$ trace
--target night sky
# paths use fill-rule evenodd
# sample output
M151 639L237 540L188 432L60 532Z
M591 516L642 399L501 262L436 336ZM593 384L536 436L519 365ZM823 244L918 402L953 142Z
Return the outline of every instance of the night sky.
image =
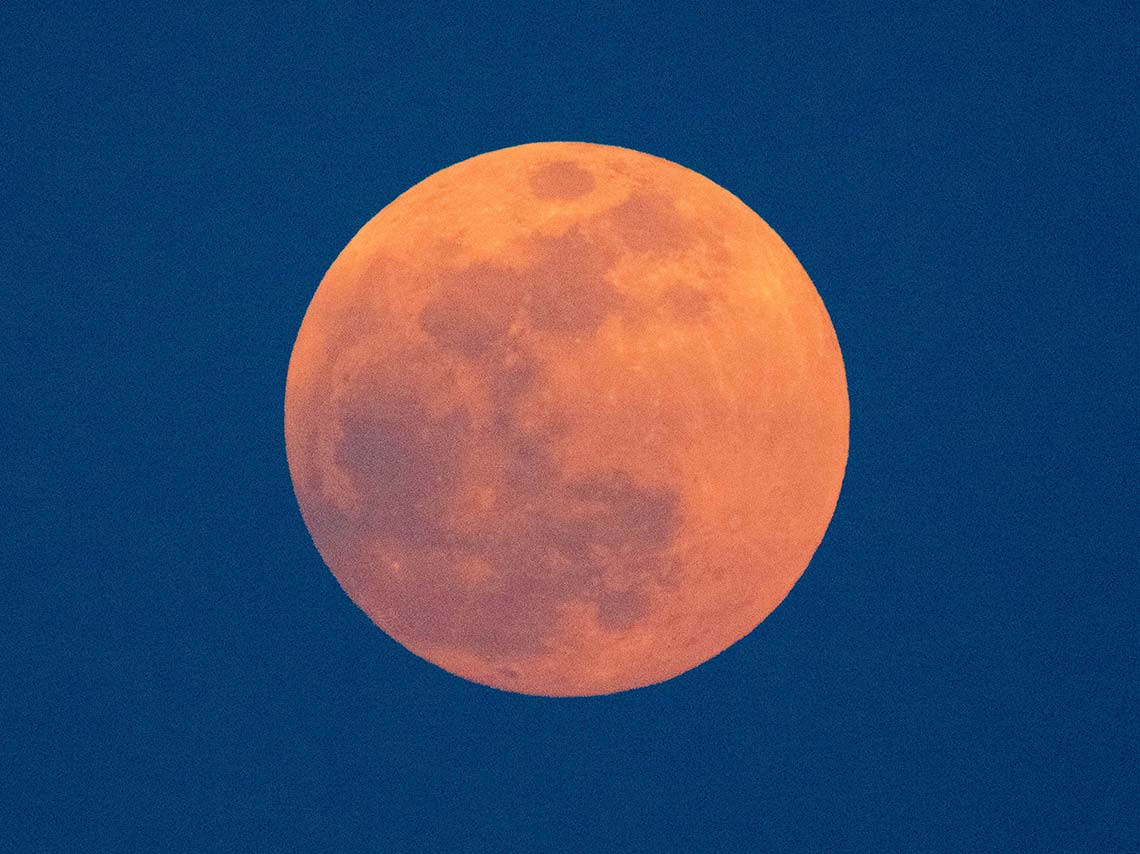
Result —
M1140 243L1137 157L1140 20L1133 5L895 4L696 4L681 14L648 4L472 4L461 12L381 3L349 10L276 4L247 10L40 4L6 10L0 59L1 359L4 617L0 621L0 851L1135 851L1140 849L1140 593L1136 531L1140 526ZM804 265L828 307L845 356L852 415L850 460L834 521L804 576L772 617L731 649L674 681L624 694L572 700L516 696L460 680L413 656L371 624L325 569L300 516L286 463L282 419L287 361L304 312L326 268L365 221L413 183L481 151L541 140L579 140L631 147L684 164L732 191L775 227Z

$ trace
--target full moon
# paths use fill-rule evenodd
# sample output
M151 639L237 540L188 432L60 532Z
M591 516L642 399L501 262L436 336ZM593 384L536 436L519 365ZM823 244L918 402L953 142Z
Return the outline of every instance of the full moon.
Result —
M295 494L316 547L343 589L374 623L411 652L460 677L507 691L549 696L602 695L668 680L706 661L751 632L787 595L817 550L836 506L848 454L849 408L842 356L828 312L804 269L778 235L736 196L694 171L655 156L607 145L550 141L481 154L435 173L393 200L355 235L328 270L307 309L292 352L285 391L285 440Z

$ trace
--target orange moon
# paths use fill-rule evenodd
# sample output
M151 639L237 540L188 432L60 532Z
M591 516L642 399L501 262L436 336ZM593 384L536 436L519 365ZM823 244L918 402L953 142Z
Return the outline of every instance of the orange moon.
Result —
M349 597L384 631L415 654L458 676L504 690L546 696L606 694L661 682L701 664L749 633L786 597L819 545L836 506L848 454L849 406L841 352L827 310L802 266L776 233L736 196L694 171L658 157L607 145L553 142L518 146L476 156L436 173L399 196L360 230L328 269L302 321L289 366L285 397L285 444L296 496L315 545Z

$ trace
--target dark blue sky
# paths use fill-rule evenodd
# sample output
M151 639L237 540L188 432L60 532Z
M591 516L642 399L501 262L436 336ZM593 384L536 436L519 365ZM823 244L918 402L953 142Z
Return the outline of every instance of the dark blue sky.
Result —
M1131 4L981 5L834 3L825 10L737 2L672 14L659 7L486 3L451 13L270 5L249 11L40 5L5 12L1 66L2 335L6 606L0 652L0 847L16 851L826 851L1137 850L1140 846L1137 496L1140 239L1137 231L1138 17ZM781 233L813 278L832 315L846 359L852 407L851 453L843 494L823 547L784 604L748 638L683 678L625 695L562 701L510 695L464 682L418 660L381 633L343 594L313 548L292 494L281 427L289 349L323 271L367 218L413 183L462 158L508 145L553 138L618 144L673 159L731 189Z

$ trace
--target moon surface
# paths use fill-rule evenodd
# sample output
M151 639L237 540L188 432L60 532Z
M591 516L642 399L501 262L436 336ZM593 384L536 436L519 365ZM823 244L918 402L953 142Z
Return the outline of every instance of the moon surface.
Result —
M550 696L604 694L658 683L704 662L752 631L788 594L820 543L836 506L848 453L849 407L841 353L829 315L802 266L775 232L738 198L703 176L667 160L611 145L553 142L517 146L473 157L436 173L398 197L360 230L329 268L304 316L290 361L285 396L285 439L296 496L315 545L347 594L380 628L413 653L458 676L504 690Z

